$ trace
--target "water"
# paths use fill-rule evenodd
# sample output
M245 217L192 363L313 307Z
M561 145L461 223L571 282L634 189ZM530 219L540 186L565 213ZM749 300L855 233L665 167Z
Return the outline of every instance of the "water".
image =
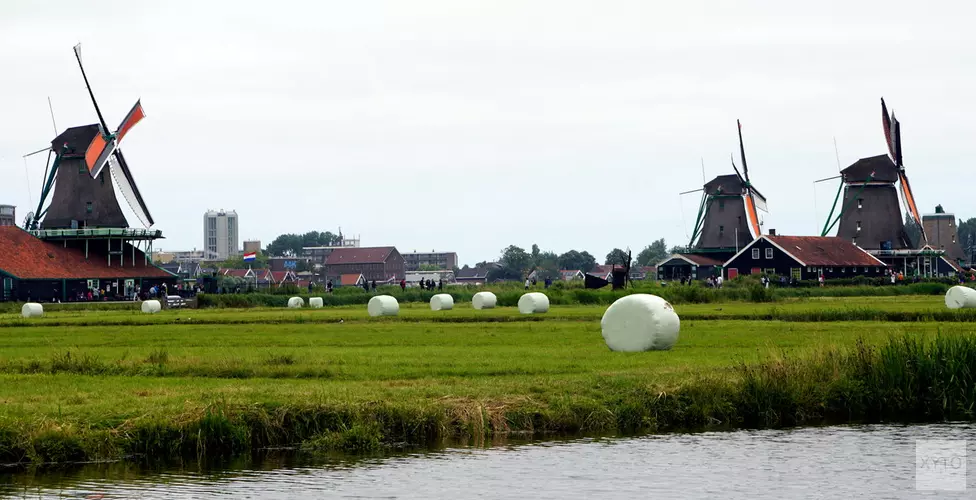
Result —
M311 465L285 457L254 464L231 464L224 470L200 471L190 468L154 472L140 471L126 464L91 466L59 475L0 477L0 494L18 498L84 498L95 493L108 498L255 498L278 499L346 498L422 498L445 499L468 498L554 499L577 498L652 498L656 499L699 498L752 499L810 498L976 498L976 424L943 424L918 426L871 426L807 428L777 431L750 431L650 436L634 438L585 439L481 449L463 448L353 461L336 460ZM928 492L915 490L916 439L968 439L968 492Z

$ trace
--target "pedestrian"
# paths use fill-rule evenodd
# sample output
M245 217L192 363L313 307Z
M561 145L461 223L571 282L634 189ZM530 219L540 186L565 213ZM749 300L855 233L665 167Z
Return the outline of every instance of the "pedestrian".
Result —
M333 283L331 279L330 278L327 282L327 292L330 294L334 293L333 292Z
M722 288L723 281L724 281L722 276L720 275L716 278L716 282L718 289Z
M438 290L441 291L443 290L443 280L441 277L438 282Z
M375 280L372 280L371 283L371 288L375 293L376 288L376 284Z
M547 289L551 287L552 281L550 277L547 277L544 282L544 287Z
M527 277L524 284L525 290L528 290L530 287L530 281Z
M401 279L400 282L401 291L405 291L406 285L405 279Z
M819 284L820 287L824 287L825 283L824 275L821 273L818 278Z

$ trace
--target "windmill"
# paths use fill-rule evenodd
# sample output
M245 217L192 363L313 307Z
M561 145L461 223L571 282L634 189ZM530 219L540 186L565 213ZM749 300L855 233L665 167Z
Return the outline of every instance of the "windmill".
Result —
M34 230L41 228L54 229L92 227L128 228L129 225L118 203L112 184L105 182L105 166L132 210L144 227L151 227L154 222L133 178L132 173L119 146L124 137L145 115L140 100L135 104L114 132L110 132L94 96L81 60L81 44L74 46L74 53L100 123L69 128L52 140L51 146L34 153L48 151L48 160L38 205L25 222L25 229ZM44 204L50 197L50 203L46 209Z
M880 155L861 159L841 171L839 176L822 179L817 182L840 178L841 182L821 234L825 237L838 223L837 236L853 241L863 248L871 249L890 250L918 248L925 245L927 240L922 222L902 160L900 124L893 115L889 115L885 102L882 98L882 122L889 155ZM902 193L901 200L908 214L908 220L919 237L913 239L906 228L899 202L898 187ZM838 214L834 217L842 191L844 195Z
M768 213L765 197L752 185L745 155L742 136L741 123L737 120L741 162L743 169L741 173L732 159L733 174L721 175L704 184L703 188L680 193L684 195L697 192L703 192L695 225L689 245L689 250L735 251L761 235L762 222L759 216L759 211Z

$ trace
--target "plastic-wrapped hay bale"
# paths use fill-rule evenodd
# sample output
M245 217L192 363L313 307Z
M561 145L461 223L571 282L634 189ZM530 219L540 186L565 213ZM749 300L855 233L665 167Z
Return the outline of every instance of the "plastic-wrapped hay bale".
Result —
M300 297L291 297L287 303L287 308L300 308L305 305L304 300Z
M472 303L473 308L477 310L495 308L497 301L497 297L491 292L483 291L477 293L473 296Z
M142 302L141 309L143 313L149 314L153 314L157 313L161 311L161 304L159 300L146 300Z
M520 313L525 314L544 313L549 310L549 299L545 294L537 292L530 292L521 296L518 302L518 306Z
M38 303L25 303L22 308L22 315L24 318L39 317L43 316L43 306Z
M322 308L324 303L322 298L320 297L311 297L309 300L309 306L312 308Z
M436 294L431 298L430 305L432 311L449 310L453 309L454 302L453 297L449 294Z
M976 308L976 290L962 286L952 286L947 292L945 298L946 305L949 309L970 308Z
M373 317L382 316L394 316L398 315L399 307L397 300L393 297L388 295L378 295L380 296L375 296L370 299L367 306L368 314Z
M601 320L602 334L607 345L612 351L635 352L654 350L668 350L677 342L680 326L680 320L670 303L658 296L647 294L634 294L620 298L608 307Z

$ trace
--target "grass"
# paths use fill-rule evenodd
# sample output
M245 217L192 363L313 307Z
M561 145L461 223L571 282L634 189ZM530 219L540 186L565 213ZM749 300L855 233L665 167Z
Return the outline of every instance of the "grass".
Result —
M603 307L559 307L530 321L508 309L476 312L463 307L439 314L420 307L404 307L400 319L368 319L361 308L290 311L268 309L181 311L144 315L121 311L53 313L22 327L15 317L0 316L0 462L46 463L134 456L156 458L231 456L266 446L296 446L312 454L338 449L365 452L400 443L424 444L446 439L481 439L501 435L655 431L691 427L730 428L830 422L972 418L976 344L966 321L933 321L940 309L941 297L902 297L891 299L805 300L763 305L746 303L681 305L682 329L678 345L668 352L612 353L603 344L599 322ZM913 321L840 321L858 311L916 315ZM806 315L832 321L800 321Z

